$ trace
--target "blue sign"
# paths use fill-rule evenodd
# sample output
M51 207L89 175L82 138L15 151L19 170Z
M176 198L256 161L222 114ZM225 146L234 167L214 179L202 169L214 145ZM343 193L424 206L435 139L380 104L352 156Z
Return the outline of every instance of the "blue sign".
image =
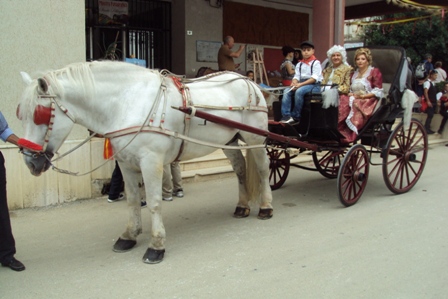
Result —
M137 65L141 66L146 68L146 60L134 58L125 58L125 62L131 63Z

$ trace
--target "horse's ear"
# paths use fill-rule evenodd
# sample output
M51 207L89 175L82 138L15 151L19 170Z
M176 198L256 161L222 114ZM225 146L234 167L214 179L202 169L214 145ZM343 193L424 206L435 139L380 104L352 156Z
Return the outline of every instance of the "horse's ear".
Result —
M22 71L21 73L20 71L20 73L25 84L29 85L32 81L32 80L31 76L27 73Z
M48 85L47 81L43 78L39 78L38 81L38 85L41 90L45 93L47 93L48 89Z

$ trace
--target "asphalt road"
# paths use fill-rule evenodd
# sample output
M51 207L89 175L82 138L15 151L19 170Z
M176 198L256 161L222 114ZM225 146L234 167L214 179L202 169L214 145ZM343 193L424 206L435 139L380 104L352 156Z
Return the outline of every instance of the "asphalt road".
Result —
M256 218L256 206L248 218L235 220L232 215L237 199L236 180L232 178L212 181L185 184L185 198L163 203L163 213L167 236L165 260L157 265L144 264L141 260L149 240L149 212L143 212L143 233L139 238L136 248L126 253L114 253L111 246L126 226L126 202L109 203L103 198L76 202L48 208L12 211L12 223L18 251L16 257L28 267L24 272L14 272L6 268L0 268L0 298L261 298L448 298L448 204L446 193L448 148L443 144L431 146L425 170L419 182L409 193L393 196L383 182L381 167L371 167L369 180L364 195L357 204L345 209L337 198L336 180L329 180L314 172L292 169L285 185L274 193L274 218L262 222Z

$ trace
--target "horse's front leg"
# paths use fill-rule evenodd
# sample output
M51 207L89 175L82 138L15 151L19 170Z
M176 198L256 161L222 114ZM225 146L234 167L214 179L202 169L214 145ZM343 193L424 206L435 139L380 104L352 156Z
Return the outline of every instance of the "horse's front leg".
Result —
M164 257L165 249L164 245L166 238L166 234L161 212L162 196L162 188L163 164L160 159L153 159L147 158L141 160L141 167L145 190L148 210L151 212L151 239L147 250L143 257L143 262L151 264L158 263L162 261Z
M237 175L239 192L239 198L237 206L234 213L234 217L241 218L248 217L250 213L250 209L248 196L246 186L246 163L243 155L240 150L223 150L224 153L230 161L233 169Z
M128 221L127 226L125 231L115 243L113 249L116 252L124 252L129 250L133 248L136 244L137 236L142 232L141 209L141 195L139 186L141 183L141 177L140 173L134 171L127 168L124 163L119 163L123 174L123 178L125 183L125 191L127 200L128 210Z

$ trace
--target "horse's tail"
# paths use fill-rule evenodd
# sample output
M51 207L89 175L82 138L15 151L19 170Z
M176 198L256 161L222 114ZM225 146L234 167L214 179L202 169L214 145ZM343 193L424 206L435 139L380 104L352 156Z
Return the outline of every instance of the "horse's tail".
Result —
M248 194L249 202L256 202L261 203L261 189L260 191L261 177L259 171L258 172L256 161L251 149L248 149L246 155L246 189Z

